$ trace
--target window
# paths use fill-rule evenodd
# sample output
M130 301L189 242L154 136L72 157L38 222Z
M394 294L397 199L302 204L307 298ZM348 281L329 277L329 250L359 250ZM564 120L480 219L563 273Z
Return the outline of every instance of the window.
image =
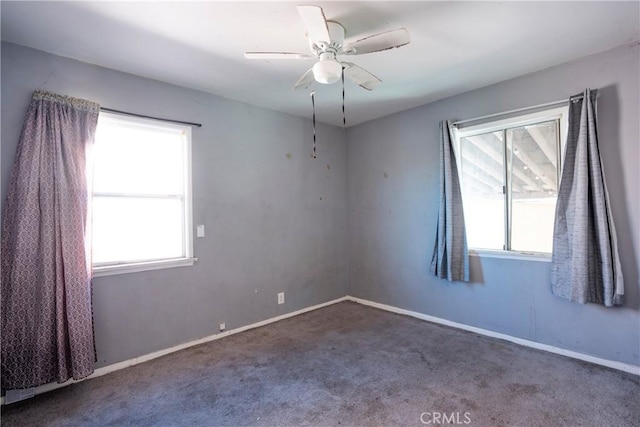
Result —
M93 154L92 244L94 276L187 265L193 264L193 255L191 233L191 128L160 121L106 113L101 113L99 117Z
M470 249L507 251L538 254L551 253L556 201L561 168L562 148L566 133L567 107L456 129L455 136L468 243Z

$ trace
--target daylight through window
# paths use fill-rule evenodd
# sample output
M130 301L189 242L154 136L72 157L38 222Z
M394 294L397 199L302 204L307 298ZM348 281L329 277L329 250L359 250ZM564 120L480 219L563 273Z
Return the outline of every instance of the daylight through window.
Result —
M566 107L458 129L455 134L468 243L470 249L501 250L528 253L551 253L555 211L561 164L562 143L566 129Z
M192 262L191 223L191 186L190 163L191 128L184 126L158 121L105 113L100 113L93 153L92 252L94 271L118 270L118 267L137 266L136 272L142 264L152 264L156 267L178 262Z

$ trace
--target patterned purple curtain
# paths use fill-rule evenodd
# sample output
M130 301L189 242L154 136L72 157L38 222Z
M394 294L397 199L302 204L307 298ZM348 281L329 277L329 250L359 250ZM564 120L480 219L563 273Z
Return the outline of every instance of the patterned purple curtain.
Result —
M86 171L86 154L88 146L93 142L100 106L92 102L36 90L33 95L23 127L10 180L3 221L1 248L2 254L1 269L2 389L16 389L86 377L94 371L95 354L91 300L91 263L86 231L89 198Z

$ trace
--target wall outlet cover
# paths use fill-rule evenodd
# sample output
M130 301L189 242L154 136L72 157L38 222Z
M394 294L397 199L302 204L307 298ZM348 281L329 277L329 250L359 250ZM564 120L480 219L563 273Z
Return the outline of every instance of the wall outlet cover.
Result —
M284 304L285 301L284 292L281 292L277 294L278 300L278 304Z

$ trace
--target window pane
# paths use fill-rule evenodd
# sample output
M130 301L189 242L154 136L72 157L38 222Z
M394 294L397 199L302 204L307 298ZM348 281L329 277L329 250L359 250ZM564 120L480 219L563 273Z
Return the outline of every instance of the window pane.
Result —
M184 182L184 135L178 130L131 124L103 118L99 120L93 153L94 165L93 185L95 193L163 194L183 194Z
M461 187L463 198L468 245L472 248L494 249L503 250L505 238L505 206L503 190L504 176L504 145L502 132L493 132L484 134L460 138L460 147Z
M508 171L511 190L511 249L517 251L550 253L552 249L552 240L557 192L557 165L558 159L557 152L558 130L557 122L552 121L543 123L509 129L507 133L507 144L509 156L509 165Z
M171 259L185 256L183 241L183 204L181 199L98 197L94 197L92 206L93 214L92 220L93 234L93 264L108 263L129 262L156 259Z

